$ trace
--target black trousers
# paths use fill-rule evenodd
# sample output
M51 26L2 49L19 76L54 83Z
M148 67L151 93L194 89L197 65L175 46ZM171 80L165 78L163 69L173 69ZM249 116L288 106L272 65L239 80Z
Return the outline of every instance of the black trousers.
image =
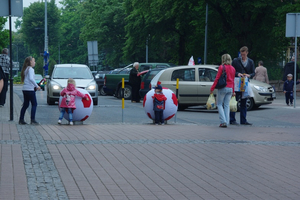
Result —
M285 94L286 104L290 104L289 103L293 104L293 99L294 99L293 95L293 91L287 91Z
M138 84L132 84L132 96L131 101L132 101L140 102L140 98L141 100L139 93L140 85Z
M4 83L3 88L0 94L0 105L3 105L3 107L6 101L6 94L8 90L8 84L9 74L5 73Z

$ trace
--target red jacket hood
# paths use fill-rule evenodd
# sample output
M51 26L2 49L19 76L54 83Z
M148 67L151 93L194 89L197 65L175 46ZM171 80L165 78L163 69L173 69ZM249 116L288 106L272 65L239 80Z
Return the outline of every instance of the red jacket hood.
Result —
M159 101L166 101L167 99L164 94L160 93L162 94L156 94L155 92L154 97L155 98Z

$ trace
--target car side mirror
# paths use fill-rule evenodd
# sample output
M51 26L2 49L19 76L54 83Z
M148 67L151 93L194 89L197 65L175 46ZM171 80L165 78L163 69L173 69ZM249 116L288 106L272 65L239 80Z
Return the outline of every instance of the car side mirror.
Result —
M45 77L46 79L50 79L50 75L46 75Z

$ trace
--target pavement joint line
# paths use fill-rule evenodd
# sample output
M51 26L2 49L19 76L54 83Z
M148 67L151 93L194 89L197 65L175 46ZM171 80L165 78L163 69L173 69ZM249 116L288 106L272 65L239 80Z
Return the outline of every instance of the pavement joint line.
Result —
M47 140L44 142L48 145L71 144L104 144L233 144L252 145L256 145L277 146L300 146L300 142L277 141L256 141L234 140L201 140L179 139L141 139L139 140Z
M28 188L30 199L47 199L68 200L68 196L57 169L55 165L51 155L48 149L45 141L42 136L37 130L35 126L27 126L17 125L17 129L19 134L22 153L27 180Z

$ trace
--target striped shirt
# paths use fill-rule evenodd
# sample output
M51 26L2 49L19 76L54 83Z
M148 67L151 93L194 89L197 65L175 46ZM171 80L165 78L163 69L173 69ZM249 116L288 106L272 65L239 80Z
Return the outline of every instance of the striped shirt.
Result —
M8 55L4 54L0 54L0 65L2 68L4 72L5 73L9 73L10 65L10 57Z

